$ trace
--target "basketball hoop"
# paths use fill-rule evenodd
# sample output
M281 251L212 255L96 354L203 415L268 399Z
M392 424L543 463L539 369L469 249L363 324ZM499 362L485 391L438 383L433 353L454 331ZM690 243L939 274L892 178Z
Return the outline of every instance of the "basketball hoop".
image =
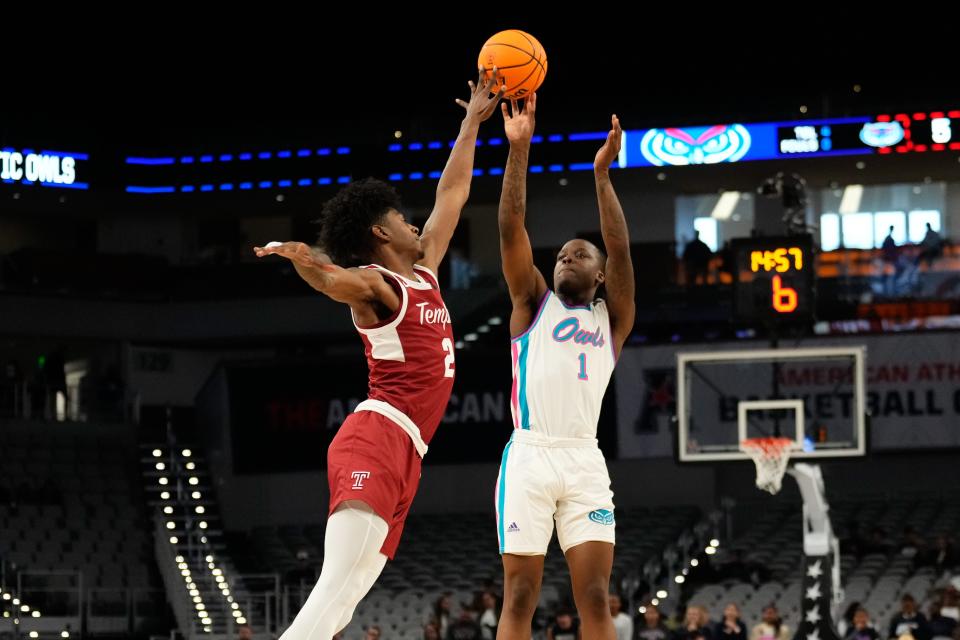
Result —
M778 493L781 488L781 482L786 470L792 450L797 446L795 441L789 438L777 437L747 438L740 443L740 450L751 457L755 463L757 472L756 483L757 487L772 494Z

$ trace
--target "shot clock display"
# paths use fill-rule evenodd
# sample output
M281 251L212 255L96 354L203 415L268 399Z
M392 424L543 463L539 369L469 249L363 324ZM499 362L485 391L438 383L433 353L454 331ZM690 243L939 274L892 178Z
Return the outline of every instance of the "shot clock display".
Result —
M731 241L735 266L734 301L734 319L741 322L791 324L807 322L813 319L814 303L812 240L809 234L783 237L744 238Z

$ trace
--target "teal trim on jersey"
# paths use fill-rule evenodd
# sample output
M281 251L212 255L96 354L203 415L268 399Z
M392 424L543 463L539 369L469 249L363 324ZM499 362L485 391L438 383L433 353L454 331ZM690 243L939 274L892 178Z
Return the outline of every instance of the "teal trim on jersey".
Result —
M501 462L500 476L498 484L497 517L498 515L498 532L500 553L503 554L505 546L505 525L504 518L506 472L509 451L513 442L512 437L504 449Z
M521 339L519 345L520 350L518 367L519 377L518 393L520 412L520 427L525 430L530 430L530 418L526 392L527 374L527 358L530 346L529 343L529 335L524 335Z

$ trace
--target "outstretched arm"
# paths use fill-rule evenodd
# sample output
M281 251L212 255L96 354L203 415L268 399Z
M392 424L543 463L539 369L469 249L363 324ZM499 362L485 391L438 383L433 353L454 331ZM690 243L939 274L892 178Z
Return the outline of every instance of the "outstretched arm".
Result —
M265 247L254 247L254 251L257 256L278 255L291 261L300 277L316 290L339 302L346 303L357 311L368 311L371 306L379 303L391 311L399 307L400 301L395 290L384 281L382 276L375 271L355 268L345 269L332 263L329 257L319 249L300 242L271 242Z
M459 134L438 183L434 208L423 229L422 242L424 254L421 264L435 271L445 255L451 238L459 221L461 212L468 198L472 177L477 136L480 123L488 119L492 114L504 91L504 87L491 94L496 84L497 72L495 68L489 81L484 81L482 69L476 84L472 81L467 82L472 92L469 102L457 99L457 103L466 109L466 113Z
M530 145L535 125L536 97L535 92L525 102L522 109L517 101L511 101L512 111L508 111L506 103L501 105L506 137L511 145L505 170L498 214L502 267L513 305L510 327L511 335L517 335L527 329L532 321L537 305L547 289L546 281L534 264L531 244L525 225L526 201L526 182Z
M616 353L618 357L622 347L633 328L635 316L635 288L633 264L631 259L629 235L624 213L611 181L609 173L610 167L619 154L621 145L622 131L617 115L611 117L612 127L603 146L595 157L594 168L602 237L608 254L605 272L605 285Z

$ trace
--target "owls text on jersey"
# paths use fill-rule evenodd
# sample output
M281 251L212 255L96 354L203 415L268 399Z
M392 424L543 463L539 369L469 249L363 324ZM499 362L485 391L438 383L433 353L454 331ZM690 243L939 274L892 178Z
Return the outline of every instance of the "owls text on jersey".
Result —
M511 341L513 381L511 393L511 408L515 429L532 431L548 437L567 438L595 438L602 400L616 361L608 308L602 299L585 306L567 306L549 289L541 301L530 327Z

